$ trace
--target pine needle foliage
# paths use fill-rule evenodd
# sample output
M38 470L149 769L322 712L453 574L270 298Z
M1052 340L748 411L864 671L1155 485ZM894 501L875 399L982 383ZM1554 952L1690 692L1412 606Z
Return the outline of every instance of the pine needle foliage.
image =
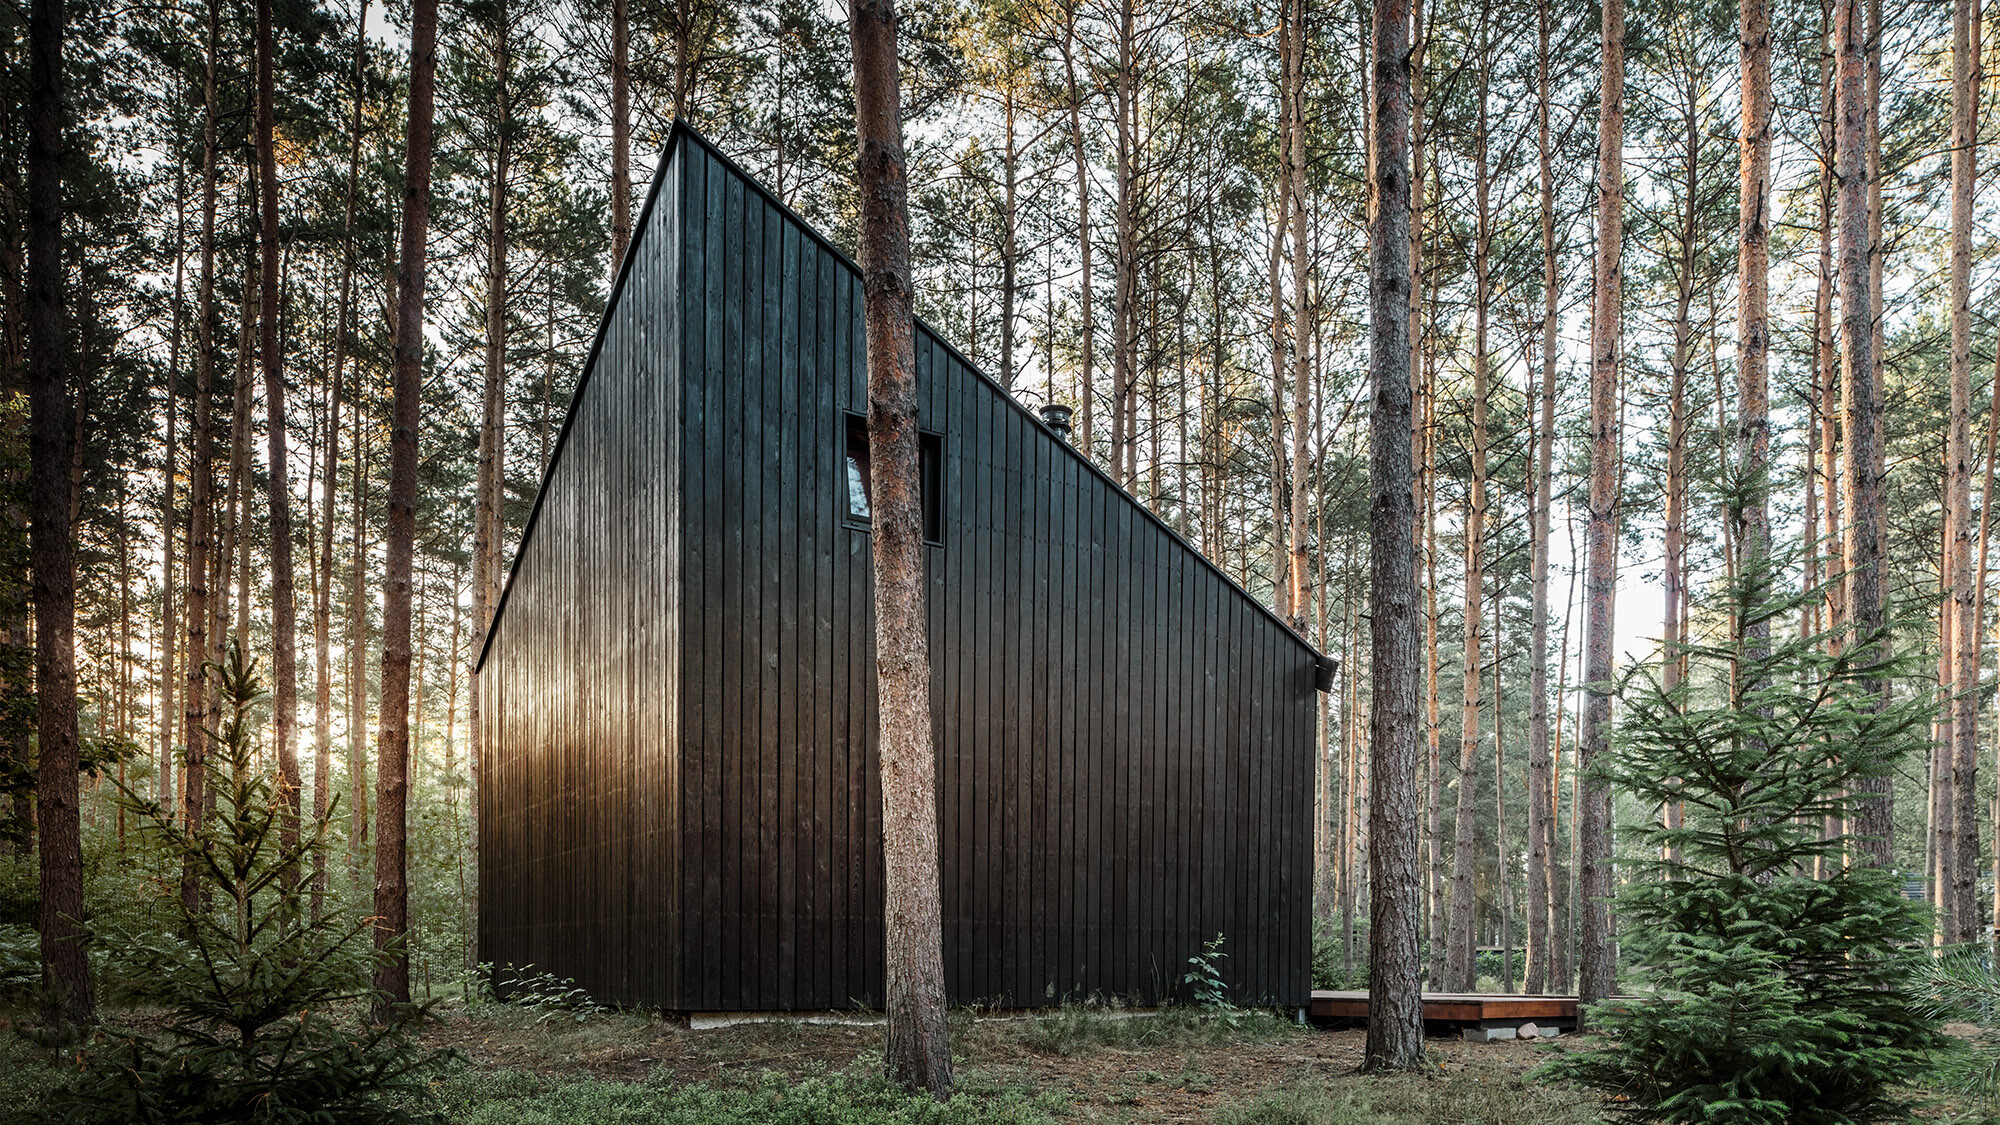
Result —
M426 1087L425 1077L436 1057L418 1050L409 1035L421 1010L399 1011L385 1024L346 1026L334 1014L358 1015L369 992L368 920L311 922L305 909L305 875L334 814L305 817L296 843L281 840L282 809L271 774L258 766L248 717L262 697L254 668L233 645L226 663L208 665L225 707L222 730L208 733L215 813L204 825L179 822L149 799L127 789L125 801L160 845L196 867L206 893L197 909L186 910L171 883L159 893L174 904L176 927L96 937L119 943L144 991L133 999L163 1006L168 1014L161 1032L117 1035L86 1055L83 1073L59 1106L58 1119L82 1123L251 1122L275 1125L393 1125L413 1119L408 1106Z
M1929 922L1920 906L1904 901L1892 872L1843 862L1853 840L1827 828L1846 822L1858 782L1886 775L1925 743L1932 698L1885 699L1878 686L1897 671L1870 637L1790 634L1785 626L1818 591L1774 597L1758 575L1735 584L1728 594L1729 624L1718 641L1685 645L1689 674L1669 691L1651 668L1630 674L1620 688L1624 720L1597 774L1656 807L1678 804L1686 812L1680 828L1652 819L1623 829L1648 855L1616 898L1625 955L1637 970L1635 995L1605 1002L1590 1014L1606 1037L1600 1048L1567 1054L1549 1067L1551 1074L1615 1093L1620 1107L1639 1120L1744 1125L1835 1125L1905 1117L1895 1086L1919 1072L1940 1038L1913 990Z
M2000 974L1988 959L1986 950L1977 944L1951 948L1924 965L1919 975L1920 999L1926 1011L1941 1021L1963 1021L1975 1029L1971 1037L1953 1037L1952 1049L1938 1054L1929 1083L1946 1091L1975 1096L1990 1103L2000 1099Z

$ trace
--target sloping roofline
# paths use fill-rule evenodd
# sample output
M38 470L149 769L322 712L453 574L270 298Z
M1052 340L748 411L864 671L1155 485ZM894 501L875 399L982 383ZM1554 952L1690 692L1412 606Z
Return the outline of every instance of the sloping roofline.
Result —
M492 617L483 636L473 670L476 675L485 662L528 543L535 531L547 488L562 457L575 416L575 408L589 381L633 263L632 249L650 219L665 176L683 138L697 144L857 277L862 271L856 262L719 148L682 119L675 118L660 157L619 270L550 457ZM1329 690L1330 675L1339 663L1319 651L1275 611L1254 596L1151 509L1142 504L1080 450L1056 432L914 313L912 323L970 372L992 385L1003 401L1049 435L1053 441L1089 471L1101 478L1118 498L1137 510L1314 658L1321 690Z

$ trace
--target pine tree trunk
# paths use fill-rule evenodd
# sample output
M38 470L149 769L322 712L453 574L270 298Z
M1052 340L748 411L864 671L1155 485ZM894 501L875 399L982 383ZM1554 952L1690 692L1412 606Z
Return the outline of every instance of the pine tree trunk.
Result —
M504 578L500 561L503 524L504 438L504 398L507 291L507 185L511 167L513 123L507 83L511 67L509 11L504 0L496 5L495 104L497 141L489 196L486 343L476 495L473 564L473 607L477 633L482 639L493 617ZM469 754L470 803L473 811L466 848L476 855L478 843L477 790L479 775L479 756L476 744ZM483 702L477 676L470 682L468 729L477 734ZM465 934L467 967L476 964L476 934L470 925ZM477 921L476 880L470 889L469 911ZM622 60L613 69L622 71Z
M1980 623L1973 584L1971 513L1971 351L1970 268L1975 183L1977 177L1976 130L1980 69L1974 40L1975 0L1954 0L1953 62L1951 298L1949 499L1952 600L1946 609L1954 614L1951 722L1953 814L1956 860L1953 894L1958 925L1953 941L1963 943L1978 940L1981 918L1977 892L1980 851L1977 796L1977 688L1980 676Z
M1843 539L1847 614L1853 630L1853 643L1871 647L1876 661L1887 659L1880 553L1881 549L1881 482L1878 470L1878 396L1870 232L1869 90L1867 80L1867 37L1860 0L1835 0L1833 37L1836 49L1836 154L1838 265L1842 306L1840 319L1843 416L1842 473L1848 500ZM1858 838L1856 859L1887 868L1892 864L1893 798L1888 776L1858 783L1853 830ZM1887 693L1887 676L1871 676L1875 692Z
M174 757L176 661L179 625L175 610L175 585L176 487L178 476L178 400L182 350L185 267L185 190L184 163L175 160L174 284L168 365L164 380L163 484L159 527L162 562L162 575L159 632L160 657L156 715L158 743L155 800L171 816L176 804L174 797Z
M324 818L330 808L332 683L330 653L334 535L339 458L340 410L351 311L354 256L353 233L359 167L367 41L365 32L367 3L363 0L355 30L353 102L349 141L349 164L344 196L340 278L328 409L326 458L322 482L321 557L314 607L316 728L313 807L316 820ZM316 923L322 915L328 883L327 865L323 854L314 860L311 915Z
M629 49L629 0L612 0L611 117L612 148L611 195L612 219L611 275L614 280L621 268L631 238L630 105ZM677 99L676 115L684 112Z
M39 932L45 1016L51 1023L84 1028L97 1020L85 944L81 828L79 817L79 747L75 626L75 546L71 533L73 427L62 257L64 119L63 98L64 9L61 0L32 0L29 9L27 297L28 391L30 414L30 565L36 639L35 671L38 754L36 797L40 860Z
M1527 905L1528 925L1524 988L1531 995L1546 991L1551 974L1555 895L1553 881L1554 809L1547 667L1549 652L1549 544L1552 480L1559 287L1554 236L1553 159L1550 132L1551 15L1548 0L1537 3L1537 98L1538 194L1543 276L1543 291L1539 420L1535 427L1530 536L1531 632L1529 720Z
M1771 63L1772 33L1768 0L1741 0L1739 27L1741 98L1739 210L1738 405L1735 458L1743 486L1737 536L1742 562L1739 571L1752 586L1754 603L1761 604L1769 566L1770 538L1768 506L1770 466L1768 278L1771 201L1771 156L1773 103ZM1752 656L1768 650L1770 623L1755 612L1745 624Z
M1372 681L1370 811L1370 1013L1364 1060L1366 1071L1402 1070L1422 1064L1424 1049L1421 1007L1420 916L1422 904L1418 825L1418 613L1413 480L1409 302L1410 132L1409 8L1407 0L1385 0L1376 7L1372 59L1375 152L1370 240L1370 360L1373 403L1370 423L1371 641Z
M1616 585L1619 512L1619 373L1622 303L1624 9L1622 0L1604 0L1602 7L1602 76L1598 138L1598 222L1591 338L1589 527L1586 589L1585 700L1577 765L1581 810L1579 834L1580 999L1588 1005L1615 992L1615 968L1608 904L1613 885L1611 862L1611 804L1608 786L1590 776L1596 759L1608 747L1613 673L1613 599Z
M1306 208L1306 129L1304 119L1304 79L1306 0L1286 0L1291 12L1289 23L1292 65L1289 78L1291 117L1286 157L1291 200L1293 309L1292 314L1292 441L1290 475L1290 521L1289 602L1291 625L1303 635L1306 627L1309 572L1306 529L1307 507L1307 419L1313 385L1309 366L1312 330L1307 299L1313 263Z
M1090 231L1089 172L1080 114L1082 93L1076 75L1074 42L1077 16L1075 7L1066 8L1063 48L1071 154L1076 182L1077 204L1077 242L1079 257L1079 307L1080 357L1079 446L1087 460L1094 458L1094 318L1092 244Z
M274 57L272 0L258 0L256 7L256 144L260 175L260 237L261 271L258 349L265 392L272 615L273 745L279 773L280 841L282 847L295 846L299 833L300 768L296 745L296 615L289 480L288 436L279 323L280 313L278 195L274 139Z
M383 954L373 974L378 1018L389 1005L409 1004L408 893L405 848L410 738L411 610L418 440L420 419L423 334L432 162L432 132L436 59L437 0L413 0L407 150L399 261L384 597L376 809L375 946Z
M215 351L215 241L218 143L216 74L220 31L219 0L208 0L204 72L204 119L201 260L197 307L196 395L193 410L194 447L190 465L190 514L187 547L187 587L184 607L187 635L185 654L186 679L183 717L182 824L185 831L200 830L207 818L206 737L204 731L208 696L204 663L213 658L214 638L209 581L214 514L213 382ZM183 864L180 887L183 908L192 914L199 906L196 866L191 860Z
M896 11L893 0L854 0L849 22L854 61L861 209L860 258L864 280L870 413L868 424L872 483L874 588L882 801L886 955L887 1071L891 1080L909 1091L926 1090L941 1101L951 1096L952 1076L943 972L939 838L931 723L919 466L906 173L900 117Z
M1135 137L1132 128L1134 49L1135 0L1121 0L1117 17L1117 59L1114 106L1117 119L1115 158L1116 195L1114 199L1115 273L1113 335L1112 448L1112 477L1129 492L1136 489L1136 473L1132 470L1136 446L1134 388L1135 376L1133 327L1137 277L1134 154Z
M1478 104L1474 142L1474 326L1470 436L1470 481L1465 521L1464 552L1463 664L1461 730L1445 989L1470 993L1476 985L1475 927L1477 906L1474 873L1483 653L1485 526L1487 511L1488 392L1491 216L1487 167L1487 30L1482 18L1478 64Z

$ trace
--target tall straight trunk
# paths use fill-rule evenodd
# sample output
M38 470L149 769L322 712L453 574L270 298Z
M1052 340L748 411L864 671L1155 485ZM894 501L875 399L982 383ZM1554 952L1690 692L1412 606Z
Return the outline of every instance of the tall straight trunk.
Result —
M322 480L321 557L314 607L315 649L315 757L313 806L316 820L324 818L331 805L331 620L335 514L340 441L340 400L342 392L351 311L354 257L353 234L362 121L367 43L365 28L368 2L363 0L355 30L352 119L350 126L348 171L344 194L340 276L328 410L325 466ZM312 917L316 922L322 915L329 876L323 855L315 860L312 887Z
M65 14L61 0L32 0L29 7L27 116L29 125L26 320L30 422L30 565L36 639L36 706L39 755L36 792L40 861L39 933L45 1012L50 1021L79 1028L96 1022L95 1003L85 945L82 858L78 781L80 756L75 653L75 548L71 533L73 426L65 321L62 234L64 126L63 73Z
M1847 614L1853 630L1853 642L1873 650L1866 662L1887 660L1880 552L1881 548L1881 480L1877 470L1878 412L1873 287L1870 271L1870 162L1867 149L1868 118L1867 37L1860 0L1834 0L1834 38L1836 53L1836 163L1839 279L1842 302L1840 322L1843 414L1842 473L1848 499L1843 538ZM1889 777L1858 781L1853 830L1857 837L1855 859L1887 868L1892 861L1893 799ZM1871 691L1885 697L1887 676L1870 675Z
M1364 1057L1365 1071L1401 1070L1421 1065L1424 1051L1421 1003L1420 912L1418 753L1418 612L1411 444L1412 426L1409 303L1410 133L1409 8L1407 0L1385 0L1376 7L1372 52L1374 160L1370 225L1370 361L1373 404L1370 421L1371 644L1372 700L1370 723L1370 1013Z
M1950 723L1952 755L1953 829L1956 866L1952 890L1958 926L1954 942L1972 942L1978 937L1981 916L1976 887L1981 854L1977 799L1977 695L1981 648L1972 563L1971 478L1971 350L1970 269L1974 195L1977 172L1977 108L1981 77L1974 30L1978 17L1974 0L1954 0L1953 63L1951 296L1950 357L1951 372L1948 512L1952 528L1949 573L1953 594L1946 611L1953 615Z
M352 420L351 446L353 459L351 549L346 634L348 705L347 729L349 789L349 880L357 892L363 888L364 858L371 824L367 764L367 606L365 589L367 550L367 452L363 444L362 402L358 377L349 408Z
M1309 366L1312 330L1308 306L1308 288L1313 266L1306 207L1306 128L1304 118L1305 21L1307 14L1306 0L1286 0L1292 12L1289 24L1292 64L1290 76L1291 121L1286 158L1291 199L1293 308L1292 385L1293 392L1290 509L1289 603L1293 628L1303 634L1306 627L1308 567L1306 526L1307 510L1307 419L1313 383Z
M1445 988L1450 991L1469 992L1476 986L1476 899L1474 873L1483 653L1485 523L1487 514L1488 390L1488 331L1491 223L1487 167L1488 85L1486 25L1482 19L1479 49L1476 125L1474 140L1474 346L1472 368L1470 479L1465 520L1464 551L1463 658L1461 732Z
M883 839L887 1040L885 1055L889 1078L909 1091L926 1090L940 1100L950 1097L953 1085L943 973L939 839L929 701L930 664L927 644L906 170L902 138L895 0L858 0L850 6L849 30L853 49L861 209L860 258L865 289L875 611Z
M223 565L218 572L218 586L223 595L219 602L218 642L227 627L231 640L248 651L248 632L251 585L249 578L251 542L248 491L253 481L251 455L254 439L252 430L253 364L257 342L257 313L261 281L261 266L257 245L252 243L244 261L244 277L239 308L238 349L232 369L232 401L230 431L228 502L224 518L222 552ZM246 212L254 210L257 188L254 164L247 182ZM237 584L233 602L226 594L232 581ZM233 607L234 625L228 621Z
M278 190L274 138L274 57L272 0L258 0L256 7L256 144L260 175L260 232L261 278L259 290L258 349L265 392L272 615L273 745L279 773L280 846L294 846L298 838L301 776L295 741L296 711L296 617L288 463L288 436L279 320L282 291L279 282Z
M373 975L378 1008L409 1003L408 896L405 844L409 754L409 710L412 579L425 294L431 182L437 0L413 0L406 166L399 259L386 554L377 771L375 892L375 946L382 953Z
M631 238L630 103L629 51L629 0L612 0L611 117L612 151L611 195L612 219L612 248L610 268L614 280L622 265ZM676 115L683 111L677 99Z
M507 3L501 0L496 7L495 106L497 138L489 197L486 296L486 344L476 492L473 564L473 603L478 633L483 636L495 610L502 578L500 556L503 529L504 401L508 244L507 205L513 130L508 85L511 62ZM478 731L483 701L476 676L470 686L469 730ZM476 810L478 770L476 749L471 755L473 792L469 795ZM476 962L476 934L466 931L468 966ZM467 848L477 848L477 815L472 820Z
M1749 583L1753 604L1762 604L1769 581L1770 530L1768 508L1770 466L1768 282L1773 98L1771 63L1772 36L1769 0L1741 0L1739 24L1741 87L1738 270L1739 280L1736 448L1735 456L1742 487L1736 534L1741 555L1740 574ZM1770 623L1754 611L1745 625L1753 656L1768 650Z
M1114 290L1113 345L1112 442L1113 478L1129 491L1136 489L1134 462L1136 454L1135 368L1133 324L1137 297L1137 264L1134 155L1135 138L1130 114L1135 101L1133 74L1135 66L1135 0L1120 0L1117 15L1117 61L1114 89L1116 122L1114 222L1115 285Z
M1985 596L1988 577L1988 554L1996 472L1996 453L2000 450L2000 411L2000 395L1989 395L1987 420L1984 447L1984 463L1978 543L1978 562L1976 570L1974 616L1976 622L1984 622ZM1993 857L1995 918L2000 918L2000 815L1996 815L1994 824L1995 846ZM2000 349L1996 350L1991 388L2000 393ZM2000 775L2000 745L1996 745L1995 775ZM1995 928L1994 951L2000 951L2000 928Z
M1426 822L1425 835L1430 844L1426 912L1429 923L1428 976L1435 986L1443 986L1445 953L1447 872L1443 844L1442 741L1437 582L1436 472L1427 464L1421 483L1423 532L1421 561L1424 569L1422 613L1425 639L1423 669L1425 697L1424 710ZM1424 435L1424 445L1431 446L1435 432L1435 398L1432 373L1427 370L1422 381L1426 391L1422 404L1425 413L1418 431ZM1418 361L1428 366L1425 355L1419 354Z
M1601 41L1602 75L1598 137L1598 219L1591 340L1589 525L1586 590L1585 697L1577 760L1581 817L1579 823L1580 965L1579 996L1586 1004L1603 1000L1616 990L1608 901L1612 888L1609 787L1590 775L1597 759L1608 747L1613 673L1613 621L1619 515L1619 370L1622 314L1624 15L1623 0L1603 0Z
M190 466L190 513L187 549L185 688L183 723L182 822L185 830L193 831L206 823L206 677L204 663L213 657L209 580L214 510L213 377L215 342L215 228L217 205L218 116L216 71L220 31L219 0L209 0L206 6L207 28L204 69L204 116L201 253L201 272L197 300L196 390L193 411L194 445ZM191 860L183 864L180 886L183 907L192 913L200 902L196 867Z
M1015 363L1019 260L1018 237L1018 164L1016 83L1011 74L1004 79L1003 100L1004 145L1002 157L1003 180L1000 308L999 312L1000 356L999 378L1003 388L1011 391L1017 374Z
M1820 92L1818 169L1819 247L1815 301L1815 349L1820 377L1818 395L1823 431L1821 446L1824 516L1823 543L1829 571L1838 570L1833 557L1844 543L1838 410L1840 371L1835 344L1836 331L1833 308L1834 266L1835 164L1836 160L1834 70L1831 42L1832 0L1826 0L1823 10ZM1845 579L1826 582L1825 625L1836 646L1846 621ZM1836 833L1843 830L1829 820L1829 830Z
M1075 174L1077 202L1077 243L1079 256L1080 400L1080 447L1087 459L1094 457L1094 318L1092 246L1090 227L1089 170L1081 121L1081 91L1076 74L1074 41L1078 11L1072 6L1067 8L1062 52L1067 95L1070 153Z
M1501 626L1501 597L1497 595L1492 601L1493 674L1495 810L1496 900L1498 909L1502 970L1502 992L1514 992L1514 931L1511 863L1508 852L1507 794L1505 780L1503 683L1500 650Z
M1284 183L1289 174L1281 167L1276 203L1278 209L1272 223L1268 265L1270 357L1271 371L1270 452L1270 534L1272 601L1278 615L1289 620L1291 587L1287 574L1291 557L1286 543L1289 527L1288 507L1284 496L1287 480L1284 429L1285 412L1283 408L1288 333L1285 328L1286 308L1281 272L1290 193Z
M1675 294L1668 395L1669 413L1663 572L1664 599L1661 684L1669 693L1680 687L1686 666L1688 598L1687 521L1688 481L1686 463L1688 432L1687 394L1694 347L1692 311L1701 240L1700 181L1705 155L1702 143L1706 135L1700 112L1700 88L1691 82L1685 89L1687 99L1676 107L1682 118L1681 160L1675 171L1680 180L1681 208L1673 237ZM1670 801L1659 810L1665 828L1678 829L1684 824L1684 805ZM1679 848L1669 845L1661 849L1668 862L1678 860ZM1733 554L1725 549L1725 566L1734 567ZM1718 386L1717 405L1720 413L1721 400Z
M175 611L175 582L176 490L179 453L177 436L179 383L182 353L185 265L185 197L184 164L177 158L175 171L174 288L171 320L169 363L164 381L165 417L163 448L163 475L160 529L162 572L159 636L161 652L157 701L158 743L155 800L164 811L175 809L174 762L176 659L179 625Z
M1537 135L1543 292L1539 421L1533 426L1535 459L1532 467L1530 548L1531 608L1528 793L1527 930L1524 989L1533 995L1548 988L1554 930L1554 810L1547 667L1549 652L1549 541L1552 480L1559 286L1554 236L1553 161L1550 131L1551 12L1548 0L1537 3Z
M1423 0L1411 0L1409 52L1410 150L1409 293L1408 326L1412 404L1413 539L1419 552L1417 565L1429 576L1425 596L1430 600L1423 613L1426 644L1420 657L1426 689L1425 708L1427 753L1424 760L1425 813L1421 878L1424 884L1421 920L1427 957L1426 976L1436 983L1442 966L1444 868L1441 837L1442 813L1439 785L1440 754L1437 651L1431 499L1433 484L1429 427L1431 388L1424 360L1423 307L1423 257L1425 150L1424 82L1425 18ZM1360 80L1365 87L1369 72L1364 59ZM1363 113L1372 114L1374 106L1364 97Z

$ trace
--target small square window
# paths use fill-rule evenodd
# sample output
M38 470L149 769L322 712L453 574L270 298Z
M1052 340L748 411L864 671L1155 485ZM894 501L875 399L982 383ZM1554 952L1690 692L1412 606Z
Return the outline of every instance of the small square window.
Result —
M872 522L872 483L866 420L862 415L846 415L846 437L844 451L846 516L851 525L864 528ZM919 432L920 463L919 467L924 539L929 544L942 546L942 440L939 434Z

